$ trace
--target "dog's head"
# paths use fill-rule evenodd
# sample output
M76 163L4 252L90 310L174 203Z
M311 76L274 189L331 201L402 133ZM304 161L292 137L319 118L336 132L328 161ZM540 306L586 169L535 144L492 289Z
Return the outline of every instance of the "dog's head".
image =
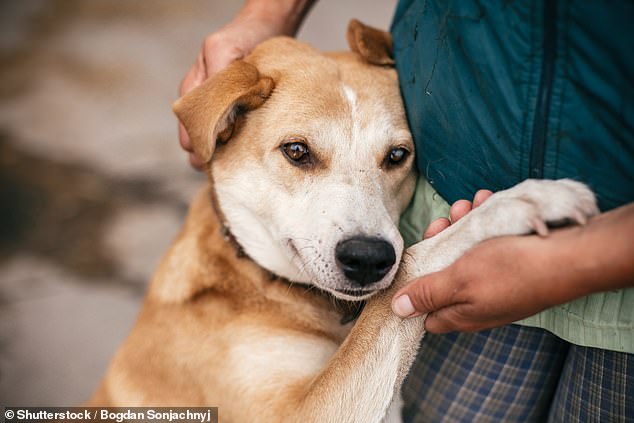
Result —
M175 103L174 110L187 129L197 155L207 163L207 169L214 181L219 204L231 231L249 256L263 267L292 281L314 285L342 299L360 300L389 285L395 275L403 249L403 242L397 227L399 216L411 198L415 182L412 164L414 149L400 96L396 73L391 66L391 41L388 34L352 21L348 31L348 40L354 52L325 54L290 38L275 38L261 44L244 60L235 62Z

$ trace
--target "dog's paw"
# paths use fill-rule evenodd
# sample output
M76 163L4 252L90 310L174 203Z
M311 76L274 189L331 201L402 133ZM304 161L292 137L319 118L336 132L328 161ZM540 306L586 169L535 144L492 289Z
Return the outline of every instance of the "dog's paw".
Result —
M559 180L527 180L507 190L498 192L493 195L481 206L475 210L481 212L480 217L486 219L486 225L498 235L516 235L533 232L543 236L548 235L548 227L554 227L569 224L585 224L589 218L599 213L594 194L585 184L568 179Z

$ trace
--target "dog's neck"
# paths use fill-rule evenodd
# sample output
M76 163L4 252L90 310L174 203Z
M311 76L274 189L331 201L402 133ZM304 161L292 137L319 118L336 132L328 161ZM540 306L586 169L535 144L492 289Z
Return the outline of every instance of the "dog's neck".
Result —
M214 213L218 221L220 233L226 243L230 245L235 252L236 257L239 259L246 259L253 261L248 255L231 231L230 226L219 204L218 197L216 191L213 187L213 181L210 175L210 182L213 188L209 190L209 198L213 213ZM285 279L268 270L270 280L280 279L285 281Z

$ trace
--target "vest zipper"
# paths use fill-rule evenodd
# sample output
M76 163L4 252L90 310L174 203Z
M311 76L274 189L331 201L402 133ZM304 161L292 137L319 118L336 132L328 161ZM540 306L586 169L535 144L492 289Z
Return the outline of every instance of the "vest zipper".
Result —
M557 7L557 0L544 0L544 12L543 10L544 31L542 69L533 124L532 140L529 162L529 177L539 179L543 178L544 168L544 157L547 137L548 121L552 88L554 76L557 44L557 27L556 23Z

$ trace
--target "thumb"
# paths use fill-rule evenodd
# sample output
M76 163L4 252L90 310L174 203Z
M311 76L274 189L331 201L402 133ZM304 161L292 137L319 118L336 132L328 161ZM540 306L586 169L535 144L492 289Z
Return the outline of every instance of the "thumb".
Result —
M221 39L205 47L203 54L204 67L206 74L206 78L210 77L225 68L234 61L245 57L252 48L249 48L233 44L231 44L231 40Z
M453 294L455 291L450 285L450 281L445 271L439 271L414 280L395 294L392 301L392 309L395 314L402 318L409 318L436 311L453 303Z

